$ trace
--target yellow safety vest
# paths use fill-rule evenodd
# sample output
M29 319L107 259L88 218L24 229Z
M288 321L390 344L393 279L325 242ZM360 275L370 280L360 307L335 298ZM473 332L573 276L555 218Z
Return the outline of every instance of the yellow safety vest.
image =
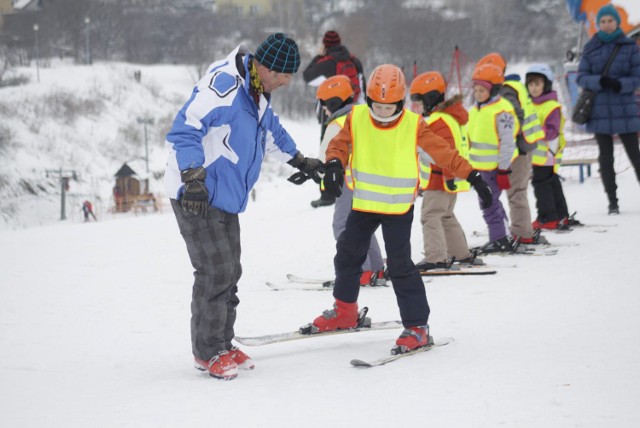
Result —
M352 148L351 167L354 186L354 193L352 209L358 211L398 215L408 212L411 208L416 197L419 184L417 142L417 131L421 117L405 108L396 125L389 128L380 128L375 125L369 113L368 105L358 105L353 108L351 118Z
M520 81L505 81L504 85L513 88L517 93L519 102L524 114L523 121L521 125L522 134L526 142L530 144L536 144L545 138L544 131L531 99L525 86Z
M561 110L560 111L561 116L559 133L556 138L558 142L558 148L553 159L554 172L557 173L563 156L563 150L566 144L564 133L564 126L565 120ZM550 114L556 109L562 109L561 108L561 104L556 100L548 100L540 104L533 104L538 116L543 123L545 123ZM549 141L543 140L537 144L537 148L533 151L532 164L538 166L543 166L547 164L549 148Z
M466 126L461 124L450 114L442 112L435 112L426 119L427 124L430 125L440 119L444 121L452 134L455 142L455 146L459 154L468 161L469 159L469 146ZM429 183L431 172L431 164L427 165L421 161L420 168L421 188L426 189ZM456 186L456 190L452 191L445 185L444 187L447 192L456 193L470 190L470 185L466 180L455 177L454 182Z
M474 169L489 171L497 169L499 162L500 141L496 126L496 117L501 113L506 112L512 114L514 118L514 127L513 132L514 142L519 130L519 122L512 104L500 96L493 102L489 104L485 104L480 108L476 105L469 111L469 121L467 125L470 143L469 158L471 164ZM517 147L514 147L513 160L518 154Z

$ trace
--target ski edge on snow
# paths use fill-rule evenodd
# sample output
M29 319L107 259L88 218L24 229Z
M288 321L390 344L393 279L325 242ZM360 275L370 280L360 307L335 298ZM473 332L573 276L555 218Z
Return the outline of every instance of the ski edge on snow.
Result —
M492 269L480 268L464 268L460 269L438 269L434 270L420 271L420 275L424 277L443 276L454 276L477 275L492 275L497 273L497 270Z
M433 345L420 348L419 349L402 354L388 356L377 359L376 360L366 361L359 359L353 359L349 362L351 366L359 368L369 368L383 365L397 360L406 357L431 350L438 347L445 346L455 341L454 337L444 337L437 340Z

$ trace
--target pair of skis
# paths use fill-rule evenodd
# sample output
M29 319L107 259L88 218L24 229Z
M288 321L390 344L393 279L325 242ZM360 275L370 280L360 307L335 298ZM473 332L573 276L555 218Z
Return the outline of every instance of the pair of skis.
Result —
M288 283L283 284L267 281L266 284L269 288L276 291L289 290L320 291L332 290L335 283L334 280L324 279L309 278L291 274L287 274ZM456 276L479 275L486 275L497 274L496 270L484 265L475 266L454 264L451 267L424 271L419 271L423 278L423 282L427 283L432 281L431 277L440 276ZM366 286L366 288L384 288L389 286L387 284L382 286Z
M366 307L360 311L358 325L353 328L320 333L311 333L311 325L304 326L297 331L249 337L236 336L235 340L241 344L247 346L260 346L277 343L313 338L339 335L371 331L385 330L402 328L402 323L398 321L373 322L365 316L368 310ZM387 356L368 361L360 359L351 359L350 364L355 367L361 367L365 368L383 365L411 355L428 351L435 347L445 346L453 341L453 338L443 338L426 346L401 354Z

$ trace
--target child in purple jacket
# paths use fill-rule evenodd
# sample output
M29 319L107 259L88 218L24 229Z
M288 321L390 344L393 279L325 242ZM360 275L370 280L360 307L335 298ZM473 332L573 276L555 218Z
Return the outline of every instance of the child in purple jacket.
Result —
M537 219L532 223L533 229L569 229L568 210L560 179L557 173L561 162L564 147L566 143L563 130L564 126L564 120L560 103L558 101L557 92L551 89L554 77L550 67L546 64L532 64L526 72L526 81L528 92L532 99L536 113L542 125L545 135L544 140L540 141L533 152L532 163L532 183L536 199Z

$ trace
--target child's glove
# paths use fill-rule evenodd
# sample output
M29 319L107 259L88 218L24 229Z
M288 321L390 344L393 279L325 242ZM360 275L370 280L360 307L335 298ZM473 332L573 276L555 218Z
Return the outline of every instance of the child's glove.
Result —
M492 197L492 192L488 185L482 179L480 175L477 170L472 170L472 171L467 178L467 180L477 193L481 201L480 207L483 209L489 208L493 204Z
M502 190L507 190L511 188L509 177L509 174L511 174L511 170L504 170L498 169L497 172L496 179L496 183L499 189Z
M344 169L340 160L338 159L330 159L325 165L324 185L326 193L332 196L337 197L341 196L342 192L342 186L344 182Z

